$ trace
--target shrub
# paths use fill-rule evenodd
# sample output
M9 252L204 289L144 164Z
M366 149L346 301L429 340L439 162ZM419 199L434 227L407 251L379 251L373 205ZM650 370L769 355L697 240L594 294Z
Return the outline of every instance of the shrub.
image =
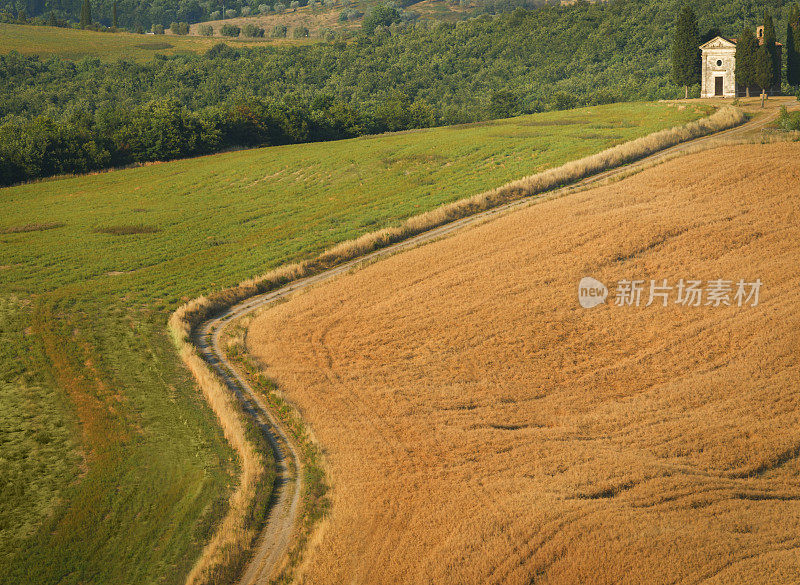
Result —
M800 112L796 111L792 112L788 112L786 106L782 106L778 120L778 126L785 131L800 131Z
M238 13L236 9L227 9L225 12L225 17L228 18L234 18L238 16Z
M349 20L355 20L363 16L364 13L357 10L348 8L342 11L339 16L339 20L343 22Z
M299 26L293 29L293 38L306 38L310 36L309 29L304 26Z
M272 31L272 38L286 38L287 34L287 27L284 25L276 25Z
M221 19L221 11L217 10L210 13L209 18L211 20L217 20Z
M159 24L153 24L151 28L151 32L154 34L159 35L163 35L164 33L164 29L163 25Z
M178 35L178 26L179 26L177 22L172 22L169 28L173 35L174 34Z
M213 36L214 32L213 26L209 24L201 24L199 27L199 31L202 36L209 36L207 37Z
M490 99L489 108L489 112L493 118L505 118L510 117L517 113L518 105L518 97L512 92L504 89L494 91Z
M259 4L258 9L259 13L264 14L268 14L270 11L270 6L267 4Z
M396 8L388 4L382 4L374 7L365 17L362 26L364 32L368 34L372 34L378 26L388 26L401 20L400 14Z
M249 16L251 13L251 9L249 6L245 6L241 8L240 15L244 17Z
M281 13L285 11L286 9L286 5L282 3L276 3L273 7L276 13Z
M234 60L238 59L239 55L238 51L223 43L218 43L206 52L206 57L213 59L217 58Z
M247 23L242 28L242 35L246 37L257 38L264 37L266 31L262 28L258 27L251 23Z
M240 35L241 31L240 27L230 24L224 24L221 28L221 35L229 37L237 37Z
M293 10L297 10L297 9L300 5L299 1L297 0L292 0L291 4L290 2L290 6Z
M189 24L185 22L179 22L177 28L177 34L180 35L188 35L189 33L190 27L189 29Z
M575 108L580 103L577 97L572 93L562 91L558 91L553 94L553 101L552 108L558 110L563 110Z

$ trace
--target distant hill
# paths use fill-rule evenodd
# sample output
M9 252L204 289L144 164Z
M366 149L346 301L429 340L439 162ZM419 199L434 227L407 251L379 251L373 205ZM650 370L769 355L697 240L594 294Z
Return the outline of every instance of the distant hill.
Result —
M138 26L148 30L153 23L169 26L173 22L186 22L190 23L256 16L287 16L299 8L307 8L317 13L350 11L363 13L386 0L298 0L296 8L291 0L224 0L170 0L163 2L152 0L117 0L119 26L135 30ZM518 7L535 8L560 3L546 0L402 0L389 2L401 9L406 9L425 19L453 21L484 13L492 13L510 11ZM81 0L16 0L7 5L14 16L22 9L28 17L55 16L76 22L80 19ZM111 26L114 0L92 0L92 19L105 26ZM223 4L227 15L222 15Z
M291 32L300 25L309 29L309 39L333 40L351 37L360 31L365 13L369 13L381 0L252 0L226 0L226 17L221 16L221 0L169 0L155 4L153 0L117 0L119 21L122 29L149 31L152 24L164 24L166 35L175 39L159 43L122 40L118 37L100 38L89 33L69 33L64 28L44 27L37 29L7 27L2 22L17 22L16 14L21 14L32 24L46 23L51 15L77 19L80 0L13 0L0 10L0 54L15 50L25 54L53 55L59 54L71 59L91 54L101 57L144 57L157 51L167 54L193 52L210 47L209 43L186 42L170 34L169 25L174 22L190 22L190 36L201 36L200 23L213 25L213 36L235 44L239 41L254 45L273 40L281 44L305 44L308 39L293 39ZM556 45L581 41L602 51L612 38L615 46L627 53L631 39L641 40L640 51L650 51L654 42L663 47L671 34L675 12L684 2L680 0L614 0L454 0L388 1L401 12L400 29L443 23L454 24L491 15L507 13L520 8L528 10L561 7L562 20L574 19L575 13L584 13L594 26L588 29L564 30L558 22L551 31ZM783 22L792 0L768 0L764 2L752 0L688 0L698 15L702 32L736 36L745 24L759 24L765 6L777 17L779 41L786 34ZM223 24L242 26L253 24L266 30L262 38L233 38L220 35ZM91 0L94 22L110 26L113 0ZM272 31L279 24L288 28L286 39L273 39ZM575 39L561 38L562 34L577 35ZM159 51L157 46L164 43L170 44Z
M78 60L86 57L102 59L108 61L123 59L139 61L151 61L156 54L169 55L204 53L220 40L219 39L191 36L166 36L142 35L124 32L112 34L87 30L0 23L0 55L7 54L13 50L25 55L33 55L45 58L56 56L72 60ZM258 40L242 38L227 42L235 46L258 45L264 43Z
M140 26L147 31L154 22L168 27L173 22L197 23L232 18L259 16L275 17L285 7L284 16L295 10L292 0L116 0L119 26L133 30ZM422 19L452 22L482 15L509 12L517 8L529 9L550 6L587 4L586 0L397 0L388 2ZM790 3L784 0L768 0L756 3L748 0L689 0L690 4L710 27L712 22L721 27L728 23L740 22L752 16L755 5L757 14L766 7L776 11ZM81 0L12 0L0 8L15 16L22 10L29 17L46 17L51 14L77 23L80 17ZM333 12L338 16L342 11L365 12L386 0L297 0L297 8L307 7L317 13ZM92 14L95 21L106 26L111 26L114 0L91 0ZM649 0L597 0L601 3L613 3L632 11L637 11L646 5L660 5L664 7L674 3ZM227 15L222 15L223 4Z
M265 28L268 38L274 25L285 25L291 29L299 25L309 29L312 37L324 36L327 31L359 30L363 15L384 1L377 0L224 0L226 15L222 14L223 0L117 0L119 26L133 31L140 30L148 31L154 23L167 27L174 22L184 22L195 25L202 22L211 22L217 36L224 21L241 26L249 22ZM667 34L672 28L671 20L682 1L632 0L618 0L590 2L583 0L402 0L387 2L401 10L404 23L429 22L457 22L487 15L511 12L517 8L534 9L563 6L579 9L594 3L608 5L605 13L621 20L606 23L604 15L599 18L602 28L594 32L623 30L643 12L657 12L671 16L665 20L657 16L661 35ZM750 0L689 0L688 4L696 10L703 30L720 30L729 34L738 33L745 22L753 24L761 15L765 7L773 11L780 20L790 0L768 0L761 2ZM27 17L46 22L51 17L76 22L80 15L81 0L13 0L0 10L0 22L16 19L20 11ZM113 0L91 0L93 20L103 26L111 26ZM193 25L192 34L199 35L199 28Z

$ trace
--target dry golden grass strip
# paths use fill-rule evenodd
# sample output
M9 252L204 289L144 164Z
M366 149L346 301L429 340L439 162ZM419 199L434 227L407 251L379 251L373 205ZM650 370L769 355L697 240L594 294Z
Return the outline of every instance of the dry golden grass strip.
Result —
M257 489L261 488L266 474L264 457L247 438L242 412L224 383L200 356L188 337L180 335L180 330L171 321L171 328L182 359L197 381L207 402L218 418L226 439L238 455L241 471L237 487L231 494L228 501L228 512L187 577L187 585L214 583L219 573L226 572L232 563L239 563L247 553L257 535L256 528L247 522Z
M65 225L63 222L47 222L45 223L31 224L6 228L0 230L0 234L11 234L26 233L38 231L44 231L59 228Z
M387 259L265 311L249 328L249 347L313 429L330 467L333 506L322 538L306 559L304 583L363 583L795 583L800 582L800 328L798 270L800 263L800 144L736 145L687 156L614 184L525 208L441 241ZM758 307L660 306L579 308L576 285L586 275L612 285L623 279L743 279L764 281Z
M400 226L366 234L360 238L339 244L315 258L301 263L283 266L234 287L192 300L176 310L169 321L169 328L186 364L193 373L226 432L226 436L242 459L243 472L239 487L231 496L229 512L190 575L188 584L209 582L215 571L226 564L230 556L249 547L253 538L251 531L242 528L257 482L264 472L262 463L254 447L245 438L241 419L224 385L202 360L191 342L192 331L200 323L213 314L255 295L278 287L286 283L315 273L438 226L521 197L532 196L560 186L576 182L595 173L622 165L682 142L739 125L745 121L745 114L740 109L725 107L706 118L678 127L661 131L606 150L597 154L508 184L500 188L449 204L407 220Z

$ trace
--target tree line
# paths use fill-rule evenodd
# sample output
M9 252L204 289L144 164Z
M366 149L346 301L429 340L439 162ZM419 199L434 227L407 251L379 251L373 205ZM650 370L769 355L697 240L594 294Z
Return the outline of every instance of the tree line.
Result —
M471 122L536 112L621 101L671 99L684 95L671 78L670 41L681 4L677 0L639 1L523 9L497 16L487 15L461 23L397 22L376 25L371 35L361 34L349 42L314 43L310 45L233 48L220 43L203 55L157 56L148 62L48 59L13 54L0 56L0 183L8 184L44 176L215 152L227 148L342 138L386 131ZM710 30L719 22L733 22L723 34L731 34L743 14L753 22L761 18L762 5L746 0L703 1L699 29Z
M69 119L59 120L43 115L27 119L15 117L0 126L0 184L8 185L35 178L70 173L78 173L151 161L169 160L212 153L235 147L275 145L346 138L404 128L420 128L432 125L435 121L430 112L418 105L410 104L410 109L402 111L396 106L360 111L323 97L310 104L295 104L252 97L232 104L192 111L173 98L159 98L141 105L130 111L117 110L100 112L96 117L77 115Z

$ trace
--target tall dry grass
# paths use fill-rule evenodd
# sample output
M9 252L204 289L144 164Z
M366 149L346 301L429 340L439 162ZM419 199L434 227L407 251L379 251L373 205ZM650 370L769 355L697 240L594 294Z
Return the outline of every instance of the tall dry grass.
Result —
M241 468L241 473L237 487L229 497L227 513L186 579L187 585L197 585L216 582L218 576L229 571L231 566L242 562L257 535L256 527L247 522L256 492L266 475L264 458L247 438L242 412L224 383L211 369L198 352L185 328L179 325L180 314L176 312L170 320L170 328L180 352L181 358L197 381L209 405L217 417L226 439L237 453Z
M738 108L726 107L706 118L675 128L663 130L552 169L511 182L498 188L457 201L408 219L399 226L376 231L332 247L313 259L280 267L260 276L244 281L237 286L194 299L178 308L169 319L169 327L184 362L196 378L209 404L219 419L227 439L237 452L242 463L242 477L239 485L231 496L229 512L188 577L187 583L192 585L209 582L209 578L234 555L249 547L253 536L244 521L256 487L264 472L263 463L257 451L246 438L240 412L232 403L233 399L223 383L199 355L191 340L194 328L213 315L252 296L275 289L289 282L321 272L336 265L458 219L469 216L513 200L536 195L555 188L572 184L594 174L629 163L680 143L739 125L745 121L746 115Z

